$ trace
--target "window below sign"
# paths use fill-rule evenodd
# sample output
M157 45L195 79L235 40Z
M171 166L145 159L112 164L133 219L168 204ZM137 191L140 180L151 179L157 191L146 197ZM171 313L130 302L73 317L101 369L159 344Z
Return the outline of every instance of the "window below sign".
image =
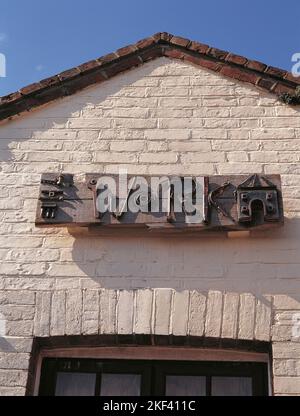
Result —
M102 359L76 358L44 358L42 363L39 395L74 396L129 396L150 395L173 396L243 396L268 395L267 370L267 363L258 362L231 362L209 361L137 360Z

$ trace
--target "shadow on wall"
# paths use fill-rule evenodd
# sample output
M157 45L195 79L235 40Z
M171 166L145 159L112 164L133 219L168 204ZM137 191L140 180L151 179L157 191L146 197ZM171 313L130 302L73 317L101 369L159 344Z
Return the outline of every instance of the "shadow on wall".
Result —
M250 238L240 239L230 239L220 236L195 239L179 238L153 238L129 237L124 234L114 238L76 235L72 250L72 261L58 262L52 264L57 280L72 277L81 279L83 287L99 287L125 289L150 287L155 288L163 288L230 291L241 293L250 292L259 298L267 294L288 294L293 297L300 292L300 219L287 219L283 228ZM35 206L41 171L71 171L75 168L85 170L87 165L90 171L102 172L104 164L93 161L78 161L78 152L91 152L109 150L110 142L116 139L137 139L129 135L136 130L123 126L117 119L112 123L107 115L116 101L121 99L126 87L135 84L169 60L162 58L119 76L102 84L98 87L91 87L71 97L60 100L17 119L0 125L0 157L2 173L31 174L36 174L36 182L30 185L30 192L24 192L22 186L22 198L31 199ZM84 117L86 109L93 118L78 117L81 111ZM8 185L20 187L13 183L10 176ZM189 127L182 117L183 129ZM34 222L34 212L27 221ZM16 211L16 216L23 213L21 208ZM97 132L96 136L91 137L90 132ZM136 104L133 99L133 109ZM40 229L37 234L41 235Z
M67 170L68 163L77 162L73 157L77 151L96 151L99 144L98 150L104 150L100 143L104 140L125 139L131 139L130 133L132 129L123 127L121 121L109 126L110 116L110 112L117 107L116 101L129 96L140 101L148 98L140 94L130 96L128 88L139 86L139 81L150 75L162 65L171 62L166 58L160 58L135 69L121 74L109 80L98 85L93 85L71 96L60 99L25 114L21 114L12 120L5 120L0 123L0 162L13 163L16 168L18 163L28 165L28 173L30 169L29 164L33 165L32 170L34 169L34 162L44 162L46 171ZM37 160L34 156L35 151L44 151L59 151L64 150L68 151L64 158L47 157L46 160ZM80 139L89 141L84 145L78 146L74 140L78 138L77 132L83 130ZM127 103L121 105L129 110L138 106L134 99L131 106ZM90 138L89 132L100 132L98 139ZM26 141L35 141L35 146L26 145ZM111 137L106 137L107 128L111 131ZM146 107L141 106L146 112ZM138 114L135 119L140 118Z
M222 235L196 238L172 237L155 238L151 237L128 237L121 232L119 237L84 237L74 234L75 238L72 255L77 274L81 276L84 288L84 278L92 278L98 286L108 288L128 289L137 288L173 288L177 290L197 290L201 291L212 290L241 293L253 293L258 299L268 294L287 294L300 300L300 285L300 249L299 245L300 219L286 219L284 227L245 238L228 238Z

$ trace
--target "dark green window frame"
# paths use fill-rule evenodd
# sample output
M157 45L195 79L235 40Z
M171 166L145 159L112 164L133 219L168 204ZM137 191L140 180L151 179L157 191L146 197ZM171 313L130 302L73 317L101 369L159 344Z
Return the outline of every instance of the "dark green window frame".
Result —
M96 373L96 379L94 395L98 397L101 393L101 377L102 373L112 373L137 374L141 375L141 383L140 390L142 396L153 395L164 396L166 388L165 383L167 375L177 375L206 376L206 395L211 396L212 376L242 377L251 377L252 381L252 392L254 396L263 396L268 395L268 368L267 363L247 362L200 361L148 360L97 359L79 358L44 358L42 362L39 395L55 396L57 372L85 373Z

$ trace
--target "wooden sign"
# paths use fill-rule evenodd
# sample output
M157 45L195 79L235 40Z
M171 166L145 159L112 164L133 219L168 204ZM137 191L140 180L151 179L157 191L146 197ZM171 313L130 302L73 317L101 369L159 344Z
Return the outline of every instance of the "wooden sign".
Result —
M84 182L75 181L72 174L43 173L42 176L36 216L36 226L75 226L79 227L98 226L107 229L137 228L151 230L179 230L183 231L220 230L230 231L279 226L283 223L283 210L280 175L253 175L185 177L167 176L160 177L150 176L86 174Z

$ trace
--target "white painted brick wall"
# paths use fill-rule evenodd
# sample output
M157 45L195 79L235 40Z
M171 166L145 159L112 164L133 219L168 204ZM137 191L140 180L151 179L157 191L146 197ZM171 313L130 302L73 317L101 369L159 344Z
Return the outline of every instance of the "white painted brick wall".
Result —
M300 176L300 124L299 109L280 104L273 95L268 95L253 87L183 63L162 58L113 79L0 125L0 312L6 317L6 337L0 339L0 394L25 394L28 360L33 336L76 334L109 334L133 332L140 334L167 334L265 340L273 340L274 394L300 394L300 345L293 335L293 314L300 312L300 252L299 248ZM77 174L80 179L85 172L116 172L120 164L131 173L148 174L223 174L278 173L282 175L286 222L283 229L241 240L224 238L181 239L129 238L122 236L118 239L70 235L66 229L38 229L33 225L41 171L64 171Z

